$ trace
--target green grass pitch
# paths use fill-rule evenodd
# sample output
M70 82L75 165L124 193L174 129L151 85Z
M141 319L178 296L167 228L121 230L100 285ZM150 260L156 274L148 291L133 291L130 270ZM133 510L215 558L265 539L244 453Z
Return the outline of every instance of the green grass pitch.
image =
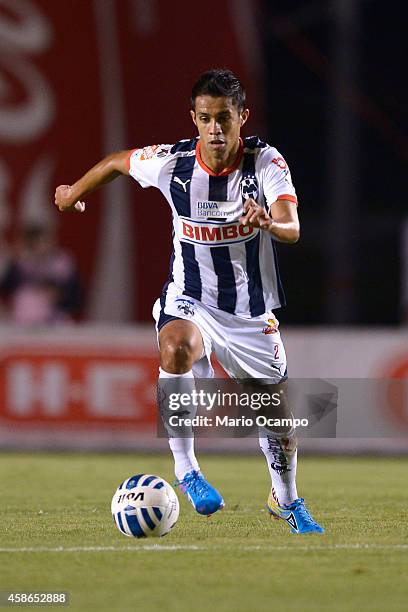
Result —
M162 539L133 540L122 535L115 526L110 514L110 500L120 481L135 473L155 473L172 482L172 459L164 455L5 454L0 455L1 508L0 539L0 590L62 590L70 592L71 602L67 609L102 612L130 608L147 612L159 610L203 612L255 612L275 610L298 611L404 611L408 609L407 458L300 458L298 472L299 494L305 497L314 516L326 529L326 534L292 535L285 523L270 518L264 508L270 481L263 456L201 456L201 466L208 479L224 494L226 508L210 518L198 516L185 499L180 499L180 518L174 530Z

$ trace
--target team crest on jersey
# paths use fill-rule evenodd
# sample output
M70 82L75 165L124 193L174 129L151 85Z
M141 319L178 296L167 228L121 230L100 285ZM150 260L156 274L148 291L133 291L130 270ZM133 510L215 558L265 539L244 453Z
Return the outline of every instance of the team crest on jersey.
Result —
M245 201L250 198L254 199L257 202L259 194L259 189L258 182L255 176L251 175L244 178L241 182L240 187L242 197Z

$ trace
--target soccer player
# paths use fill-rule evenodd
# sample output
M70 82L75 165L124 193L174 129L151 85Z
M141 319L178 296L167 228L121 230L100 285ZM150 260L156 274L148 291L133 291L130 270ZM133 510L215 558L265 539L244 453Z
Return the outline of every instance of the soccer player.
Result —
M194 377L213 377L210 357L212 350L229 376L235 379L267 380L282 384L286 377L286 355L273 310L285 304L278 268L275 241L295 244L300 236L296 194L286 162L277 150L254 136L241 139L240 133L249 116L243 86L231 71L217 69L203 73L192 88L191 115L199 136L169 145L156 145L111 154L98 163L73 185L61 185L56 189L55 203L59 210L84 210L83 197L121 174L132 176L141 186L158 188L169 203L173 217L173 249L169 278L153 309L160 350L160 382L168 381L181 390L191 388ZM325 531L313 519L296 490L297 447L294 430L275 432L264 428L259 434L260 446L266 458L273 486L267 504L271 514L286 521L294 533L319 532ZM204 479L194 452L194 438L170 436L169 442L175 463L175 471L180 488L200 514L210 515L225 505L220 493ZM193 408L184 411L193 414Z

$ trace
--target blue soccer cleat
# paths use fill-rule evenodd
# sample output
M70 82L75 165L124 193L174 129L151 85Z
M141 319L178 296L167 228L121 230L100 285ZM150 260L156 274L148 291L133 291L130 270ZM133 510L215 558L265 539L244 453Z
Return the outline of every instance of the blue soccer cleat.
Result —
M270 514L277 518L285 520L292 528L292 533L298 534L311 533L324 533L324 529L314 520L305 505L303 497L296 499L292 504L285 506L280 506L271 490L267 504L267 508Z
M208 483L200 472L193 470L185 475L181 481L176 481L174 485L177 485L193 506L197 512L203 515L210 515L223 508L225 504L223 499L217 490Z

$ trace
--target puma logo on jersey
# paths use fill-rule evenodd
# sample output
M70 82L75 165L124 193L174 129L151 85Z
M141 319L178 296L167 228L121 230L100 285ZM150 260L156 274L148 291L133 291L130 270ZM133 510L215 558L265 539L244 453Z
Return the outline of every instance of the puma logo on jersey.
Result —
M172 180L178 184L179 184L183 187L185 194L187 190L187 184L192 181L191 180L191 179L186 180L188 181L183 182L179 177L175 176Z

